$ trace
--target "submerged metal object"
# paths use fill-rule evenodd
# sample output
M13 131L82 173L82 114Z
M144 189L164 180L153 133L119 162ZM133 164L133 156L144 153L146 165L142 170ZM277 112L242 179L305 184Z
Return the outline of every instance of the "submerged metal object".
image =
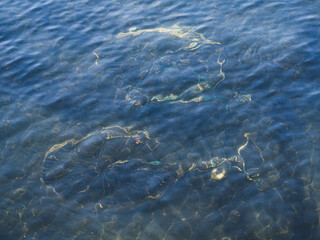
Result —
M253 180L246 171L246 169L245 165L246 165L245 161L241 155L241 151L245 149L249 142L249 133L245 133L244 136L246 138L246 142L238 148L237 153L237 155L225 158L226 157L215 157L211 158L207 161L201 161L195 164L194 164L188 169L189 171L194 169L200 171L204 170L211 169L211 179L214 180L218 180L218 181L223 179L227 176L230 171L231 167L241 172L244 172L249 180Z
M162 27L150 29L144 29L138 30L134 27L129 29L129 32L126 32L120 33L115 37L117 38L121 38L129 36L137 36L144 33L150 33L155 32L167 34L171 35L175 37L187 40L187 41L191 43L186 47L183 48L183 50L191 51L195 50L204 45L210 44L213 45L221 44L222 43L212 41L207 39L201 34L194 31L193 32L193 28L189 27L185 27L177 25L173 25L173 26L166 28Z
M175 181L180 178L186 173L191 172L209 172L211 180L219 181L225 178L229 173L231 169L235 169L239 171L245 172L245 162L241 156L241 151L245 148L250 138L246 134L247 142L238 149L238 155L226 158L222 157L213 157L205 161L196 161L189 165L179 161L173 164L168 164L164 163L156 151L160 143L157 139L152 139L147 131L142 131L132 130L118 126L111 126L89 134L78 140L68 140L60 144L56 144L45 154L43 166L43 174L41 180L45 185L47 190L56 194L62 199L74 198L78 202L83 203L97 200L106 196L110 196L110 201L118 201L118 198L123 198L122 191L125 191L127 195L125 202L138 201L147 198L154 199L160 197L169 183Z
M230 110L234 109L238 106L242 104L246 104L250 103L252 99L252 95L250 94L240 94L236 92L235 91L233 99L226 105L226 110Z
M107 177L104 173L106 169L117 165L124 164L132 160L139 164L148 161L148 155L158 146L159 142L155 139L151 139L147 131L133 131L129 128L125 128L118 126L111 126L89 134L79 140L71 139L59 144L54 145L45 155L44 159L42 180L46 186L63 198L67 198L73 195L82 195L86 196L85 192L89 192L89 195L94 195L94 189L101 184L104 193L112 191L113 186L105 184Z
M130 36L135 37L146 34L155 33L171 36L180 41L165 41L162 39L144 43L143 39L138 39L129 51L132 57L127 59L126 66L134 71L139 70L139 79L128 84L124 83L116 86L118 92L124 89L128 90L126 97L119 98L135 107L144 105L150 103L159 103L163 102L176 103L181 103L200 102L210 100L210 97L204 96L203 93L211 89L215 89L221 82L225 80L225 76L222 67L226 60L222 54L223 46L219 43L205 38L203 34L195 32L193 28L184 26L174 25L170 27L163 27L144 29L131 28L128 32L123 32L116 35L116 39L124 38ZM211 45L219 47L208 51L201 52L199 48L205 45ZM158 47L158 43L163 45L164 50L157 51ZM138 93L144 96L142 98L136 95ZM120 96L117 93L116 100ZM119 79L119 76L114 77ZM133 54L137 51L136 55Z

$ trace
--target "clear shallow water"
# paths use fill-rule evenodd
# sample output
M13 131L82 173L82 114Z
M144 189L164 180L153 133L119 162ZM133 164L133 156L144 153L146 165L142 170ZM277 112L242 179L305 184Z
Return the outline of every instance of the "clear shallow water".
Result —
M270 2L266 1L135 1L42 1L37 3L17 1L0 1L0 8L0 137L0 163L1 205L0 236L4 239L212 239L319 239L319 155L320 101L318 77L320 5L317 1ZM230 158L240 155L244 162L225 160L220 164L216 159ZM100 134L109 126L118 126L110 136ZM209 160L214 160L217 166L208 165ZM130 31L137 33L122 36Z

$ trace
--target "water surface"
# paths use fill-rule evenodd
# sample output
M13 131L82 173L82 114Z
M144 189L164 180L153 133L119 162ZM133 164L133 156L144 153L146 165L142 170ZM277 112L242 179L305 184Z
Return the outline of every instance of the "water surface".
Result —
M320 5L318 1L123 1L14 1L0 0L0 192L0 236L4 239L319 239L320 186L318 177L320 145L320 96L318 83L320 50L319 41Z

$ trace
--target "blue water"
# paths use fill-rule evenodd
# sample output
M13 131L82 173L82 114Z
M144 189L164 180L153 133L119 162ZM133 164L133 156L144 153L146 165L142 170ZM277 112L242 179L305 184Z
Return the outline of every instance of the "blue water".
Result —
M319 239L320 181L319 177L320 133L320 85L319 81L320 37L320 1L169 1L67 1L16 1L0 0L0 239Z

